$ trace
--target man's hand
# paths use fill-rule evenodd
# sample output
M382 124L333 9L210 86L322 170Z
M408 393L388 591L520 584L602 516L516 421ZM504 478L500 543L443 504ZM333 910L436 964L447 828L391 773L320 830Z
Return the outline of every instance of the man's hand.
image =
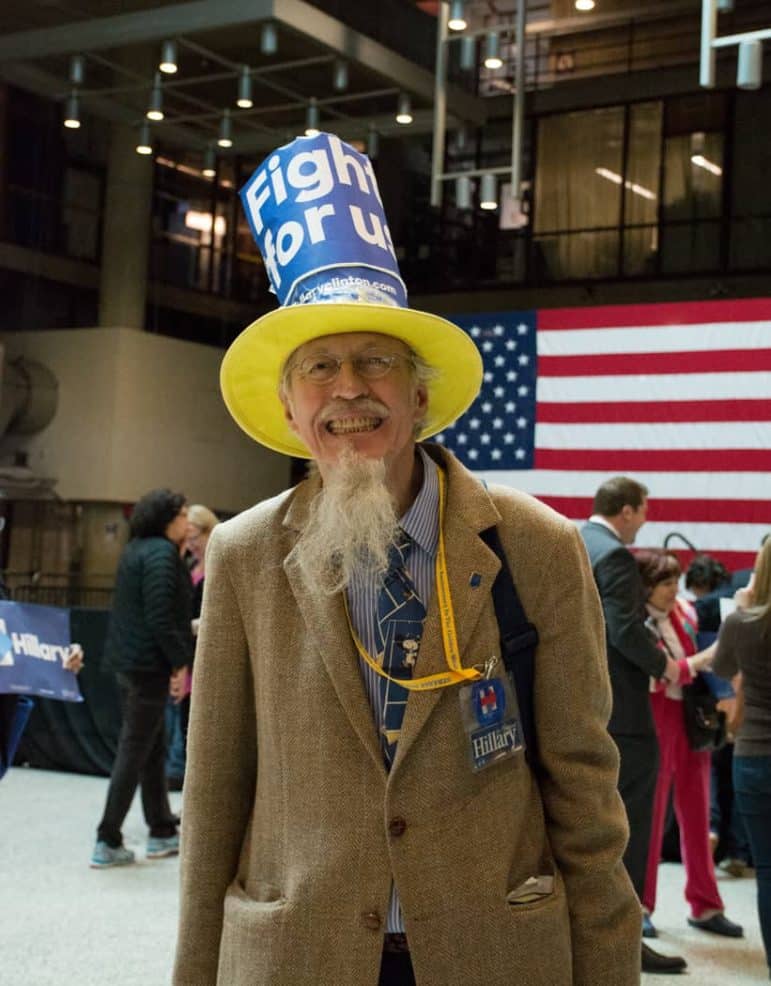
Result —
M185 697L185 691L187 674L189 669L188 666L182 666L174 671L170 678L169 693L173 701L177 704Z
M80 643L72 643L70 647L70 652L63 664L64 669L78 674L84 665L84 654Z

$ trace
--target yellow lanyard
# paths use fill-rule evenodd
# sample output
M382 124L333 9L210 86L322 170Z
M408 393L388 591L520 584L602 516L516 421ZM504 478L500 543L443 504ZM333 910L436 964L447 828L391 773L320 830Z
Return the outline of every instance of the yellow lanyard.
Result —
M365 649L351 622L347 601L344 593L346 614L353 639L359 654L369 667L379 675L410 691L428 691L483 678L483 672L476 668L463 668L461 664L448 576L443 532L445 507L445 480L442 470L438 468L439 494L439 538L435 569L435 577L444 652L449 670L421 677L408 679L397 679L387 674Z

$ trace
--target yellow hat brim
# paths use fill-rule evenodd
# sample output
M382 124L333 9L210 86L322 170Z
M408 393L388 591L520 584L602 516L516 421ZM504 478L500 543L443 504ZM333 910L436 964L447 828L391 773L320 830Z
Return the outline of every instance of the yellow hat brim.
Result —
M411 309L364 303L289 305L268 313L251 324L235 339L224 356L220 372L220 384L226 406L238 425L252 438L273 450L296 457L310 458L310 451L288 425L278 393L281 373L290 354L306 342L323 336L354 332L380 333L403 341L437 371L437 378L429 384L428 414L419 438L423 439L441 431L466 411L479 392L483 374L482 356L471 338L458 326L436 315Z

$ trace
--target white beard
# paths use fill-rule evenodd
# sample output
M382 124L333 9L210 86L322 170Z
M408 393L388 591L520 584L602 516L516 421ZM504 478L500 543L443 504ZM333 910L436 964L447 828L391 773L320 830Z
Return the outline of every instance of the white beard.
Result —
M297 545L297 559L310 592L331 595L347 587L356 572L384 574L388 567L388 552L398 530L398 518L395 503L385 483L386 468L383 461L360 456L351 450L345 450L310 506L308 524Z

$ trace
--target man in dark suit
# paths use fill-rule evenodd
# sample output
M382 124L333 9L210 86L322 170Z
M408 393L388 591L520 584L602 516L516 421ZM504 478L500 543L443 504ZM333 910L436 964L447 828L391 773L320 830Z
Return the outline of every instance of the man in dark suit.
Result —
M609 671L613 695L613 708L608 728L620 752L619 790L626 809L630 831L624 862L639 898L643 895L659 754L649 697L649 678L678 680L677 663L657 647L645 627L645 594L635 561L627 546L632 544L647 515L647 488L629 477L617 476L608 480L597 490L593 505L593 514L581 531L589 556L604 611ZM642 944L642 970L648 972L674 973L682 971L687 965L682 957L662 955Z

